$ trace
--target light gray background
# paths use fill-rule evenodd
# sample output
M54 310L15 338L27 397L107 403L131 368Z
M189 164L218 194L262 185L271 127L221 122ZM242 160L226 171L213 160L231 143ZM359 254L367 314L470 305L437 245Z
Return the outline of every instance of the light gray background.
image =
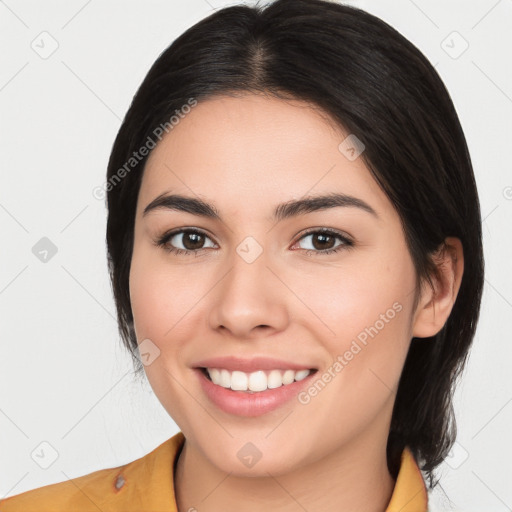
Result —
M0 39L2 59L0 69L0 216L2 239L0 270L1 344L0 375L0 496L10 495L98 470L124 464L148 453L178 430L147 384L139 385L132 382L130 360L120 346L105 258L105 203L93 197L92 190L103 183L110 149L122 119L139 84L158 55L184 30L227 2L219 0L123 1L16 2L0 0ZM512 509L512 435L511 341L509 322L512 315L512 250L510 221L512 217L512 176L509 157L512 129L512 1L365 0L349 2L381 17L417 45L435 66L450 90L470 147L481 200L486 262L486 282L480 323L468 367L456 395L459 440L450 460L442 466L442 480L434 501L440 505L449 495L453 510L501 512ZM31 251L42 237L50 238L58 252L43 263Z

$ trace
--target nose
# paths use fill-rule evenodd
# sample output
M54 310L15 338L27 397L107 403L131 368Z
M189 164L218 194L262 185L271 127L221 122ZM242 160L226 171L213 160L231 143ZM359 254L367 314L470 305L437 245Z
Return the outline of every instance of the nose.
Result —
M261 336L264 332L268 335L286 329L289 319L287 300L290 300L290 292L276 275L276 271L272 269L265 250L252 261L241 251L235 253L230 260L231 267L215 288L211 298L210 323L211 328L220 332L228 333L236 339L249 339Z

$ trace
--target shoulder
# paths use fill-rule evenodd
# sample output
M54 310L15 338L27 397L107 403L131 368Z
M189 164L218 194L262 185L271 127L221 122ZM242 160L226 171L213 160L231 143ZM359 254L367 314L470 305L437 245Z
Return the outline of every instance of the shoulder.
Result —
M173 480L173 461L184 439L183 434L179 432L146 455L125 465L100 470L75 478L31 490L0 500L0 512L53 512L62 511L85 512L103 510L140 510L143 503L145 510L157 511L159 500L166 501L168 506L170 497L174 497ZM147 492L151 489L156 492ZM144 499L145 493L148 499Z
M17 495L0 500L0 512L23 511L29 512L37 510L41 511L74 510L99 510L95 505L99 499L114 492L118 472L123 466L101 470L79 477L27 491ZM136 460L130 464L136 464Z

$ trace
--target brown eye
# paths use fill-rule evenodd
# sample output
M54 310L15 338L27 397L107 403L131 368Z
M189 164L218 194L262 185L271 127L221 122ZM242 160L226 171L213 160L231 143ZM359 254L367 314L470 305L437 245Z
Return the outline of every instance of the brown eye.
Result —
M190 250L196 250L202 248L202 246L206 237L203 234L195 232L184 232L181 239L185 249ZM179 234L174 236L180 236Z
M307 250L308 253L327 254L352 247L354 244L348 237L344 236L337 232L330 230L323 229L321 230L311 231L302 236L298 243L304 240L310 239L310 241L300 248ZM339 243L335 244L338 239Z
M329 249L333 248L336 242L335 237L323 233L312 234L312 244L314 248L320 250Z
M164 234L157 242L157 246L163 246L168 252L176 252L177 254L198 252L204 249L204 245L207 240L212 240L204 233L197 230L182 230ZM216 245L212 243L207 247L213 247Z

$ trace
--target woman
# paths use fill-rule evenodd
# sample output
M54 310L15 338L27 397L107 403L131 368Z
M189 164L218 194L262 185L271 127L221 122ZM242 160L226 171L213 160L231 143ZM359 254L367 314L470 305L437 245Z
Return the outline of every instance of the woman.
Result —
M451 396L475 333L483 285L483 257L478 196L466 142L451 99L439 76L420 51L386 23L361 10L321 0L277 0L264 8L241 6L223 8L186 31L157 59L136 94L115 141L107 170L108 256L121 336L140 374L145 373L159 400L181 431L140 460L0 500L0 510L134 510L157 511L348 510L426 512L428 505L427 489L436 486L435 469L445 459L456 438Z

